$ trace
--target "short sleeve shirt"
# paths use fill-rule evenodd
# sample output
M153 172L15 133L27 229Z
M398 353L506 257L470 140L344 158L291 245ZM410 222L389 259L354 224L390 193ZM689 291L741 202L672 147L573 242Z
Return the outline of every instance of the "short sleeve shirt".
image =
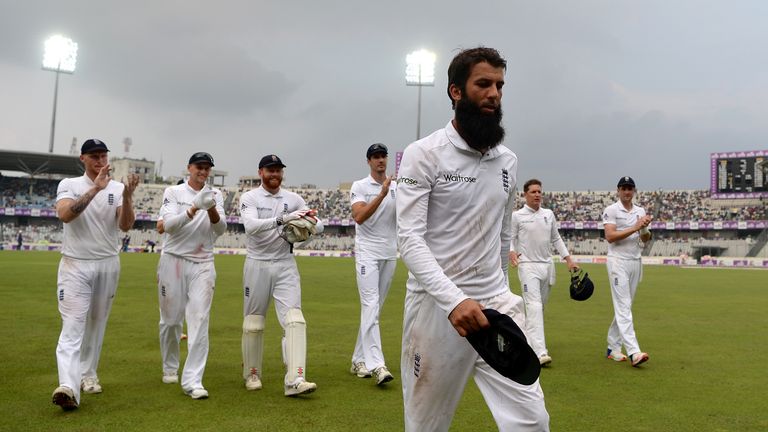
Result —
M616 202L605 209L602 216L603 224L611 224L615 225L617 231L623 231L635 225L639 219L647 214L643 208L633 204L632 210L627 211L620 202ZM635 232L625 239L608 244L608 257L612 257L624 259L640 259L642 251L639 233Z
M124 187L122 183L110 180L106 188L98 192L82 213L70 222L64 224L64 233L62 249L62 255L76 259L91 260L107 258L118 255L120 250L120 233L117 216L117 208L121 206ZM86 175L75 178L64 179L58 184L56 201L67 199L77 200L95 186L94 182Z
M363 257L367 259L396 259L397 249L395 199L396 183L391 181L388 193L374 213L364 222L356 225L355 234L355 252L357 257ZM360 202L369 203L379 195L382 185L375 181L370 175L365 178L354 182L350 192L350 205Z

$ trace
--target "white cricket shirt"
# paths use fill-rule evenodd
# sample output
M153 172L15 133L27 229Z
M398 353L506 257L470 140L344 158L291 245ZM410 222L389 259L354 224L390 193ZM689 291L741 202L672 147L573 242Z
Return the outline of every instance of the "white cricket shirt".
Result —
M186 211L192 207L193 198L200 192L195 190L186 182L179 185L171 186L164 190L163 203L159 212L159 218L163 220L165 233L162 253L180 257L193 262L206 262L213 261L214 257L213 253L215 240L226 231L226 222L223 204L223 196L220 190L213 188L217 211L220 217L220 221L212 225L206 210L199 209L191 220L188 216Z
M605 208L602 217L604 225L609 224L615 225L617 231L622 231L635 225L639 219L646 215L645 209L634 204L630 211L626 210L620 201L619 201ZM639 232L634 232L628 237L622 240L611 243L608 243L608 257L612 257L624 259L640 259L642 250Z
M547 263L551 262L551 249L553 245L563 259L570 255L557 229L557 224L554 213L550 209L542 208L535 210L525 204L521 209L514 212L511 221L511 250L522 254L518 261L522 263L528 262Z
M122 206L122 198L124 187L122 183L110 180L106 188L98 192L82 213L70 222L63 224L64 228L63 244L61 253L65 256L82 260L101 259L118 255L120 248L120 233L117 216L117 208ZM75 178L64 179L58 184L56 201L67 199L77 200L96 185L87 175Z
M297 210L308 209L304 199L295 193L281 188L277 193L273 195L261 186L241 195L240 202L241 221L244 226L247 236L247 258L262 260L284 259L293 256L290 242L280 237L283 227L277 225L276 216L292 213Z
M506 278L510 240L510 219L514 206L517 166L517 156L505 146L499 145L482 154L468 146L450 122L447 126L405 148L400 167L396 200L398 241L401 255L410 272L406 288L416 292L427 291L447 315L462 301L468 298L480 299L488 298L509 290Z
M390 182L389 192L377 209L364 223L355 225L355 252L356 256L377 260L382 259L395 259L397 252L397 243L395 205L396 182ZM382 185L375 181L371 175L365 178L354 182L350 192L350 205L360 202L369 203L378 196L381 191Z

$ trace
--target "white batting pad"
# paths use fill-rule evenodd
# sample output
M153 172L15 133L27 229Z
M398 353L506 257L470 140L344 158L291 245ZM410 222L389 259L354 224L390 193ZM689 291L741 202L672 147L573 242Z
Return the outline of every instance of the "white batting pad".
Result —
M265 327L265 317L260 315L248 315L244 317L243 326L242 344L243 366L243 379L247 378L251 373L252 368L256 370L257 375L261 376L262 370L263 346L263 334Z
M306 348L306 325L301 309L292 308L287 311L286 318L285 343L287 370L285 381L288 385L292 384L299 378L305 378Z

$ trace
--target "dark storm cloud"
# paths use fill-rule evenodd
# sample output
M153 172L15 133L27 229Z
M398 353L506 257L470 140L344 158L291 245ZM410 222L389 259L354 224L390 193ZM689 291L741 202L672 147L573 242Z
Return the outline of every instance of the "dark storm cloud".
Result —
M312 183L327 187L362 177L367 172L361 150L373 142L383 142L396 152L416 138L416 88L404 86L405 54L424 47L437 52L436 86L423 88L421 136L444 126L453 114L445 90L447 65L457 50L481 44L498 48L508 61L503 103L508 146L520 156L520 178L541 177L548 189L610 189L615 177L629 173L645 188L706 188L709 152L765 148L768 83L763 53L768 49L768 33L761 17L768 16L768 3L757 1L731 2L674 1L491 1L480 6L453 0L441 2L351 2L167 1L101 2L78 0L69 2L0 0L0 74L4 100L0 108L0 147L47 149L53 76L40 70L43 40L54 32L64 33L81 44L77 72L62 80L56 151L64 151L73 137L99 136L112 143L131 135L134 143L130 156L162 160L164 175L178 174L190 148L212 151L232 185L240 175L255 174L254 163L262 154L277 153L286 160L288 184Z

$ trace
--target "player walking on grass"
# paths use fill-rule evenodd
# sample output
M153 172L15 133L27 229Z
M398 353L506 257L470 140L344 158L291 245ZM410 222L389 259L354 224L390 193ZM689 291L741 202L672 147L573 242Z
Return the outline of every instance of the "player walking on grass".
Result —
M281 235L285 224L311 213L304 200L297 194L281 188L285 166L277 155L266 155L259 162L259 175L262 182L260 186L243 194L240 200L241 219L247 236L247 253L243 273L244 297L244 315L242 341L243 367L243 376L247 390L258 390L262 388L263 335L270 298L274 296L277 318L284 331L282 342L283 361L287 368L284 380L284 394L291 397L316 391L317 385L306 380L306 324L301 308L301 290L299 274L293 252L293 245ZM322 231L322 224L318 222L318 232Z
M468 378L472 375L501 431L549 431L549 418L539 380L530 385L519 384L503 376L481 359L464 336L491 325L481 310L491 308L511 317L524 329L523 300L509 290L507 276L509 246L511 237L510 220L514 205L517 167L517 156L502 144L504 130L501 124L501 100L506 62L495 49L481 47L463 51L456 55L448 69L448 92L456 114L446 127L406 147L400 167L396 200L398 241L402 257L409 270L405 303L401 363L404 397L405 431L448 431Z
M126 183L122 184L110 179L109 172L108 149L105 143L97 139L87 139L82 146L80 158L85 168L84 176L62 180L57 188L56 209L58 217L64 224L62 256L59 266L57 287L58 307L62 320L62 328L56 351L59 383L52 396L53 402L66 410L76 409L80 402L80 391L93 394L102 392L97 371L106 325L116 291L120 270L119 252L120 248L119 230L128 231L136 220L132 204L132 195L140 179L136 174L129 175Z
M554 267L551 256L552 245L566 262L569 270L579 269L573 261L558 231L555 216L551 210L541 207L542 187L540 180L532 179L525 183L523 188L526 205L513 213L511 221L511 246L509 257L512 266L517 266L526 313L526 332L531 346L539 358L540 364L545 365L551 363L552 359L546 347L544 329L544 307L547 303L551 288L555 281Z
M621 352L623 346L633 366L637 366L649 360L648 354L641 351L634 329L632 307L638 284L642 280L641 242L647 242L652 238L648 227L653 218L641 207L632 203L636 191L635 182L631 177L625 176L620 179L617 185L618 201L605 209L602 216L608 248L607 265L614 309L614 318L608 330L607 345L607 358L617 361L626 361L628 357Z
M390 381L394 378L385 364L379 326L379 316L389 290L396 267L397 251L395 208L395 198L396 184L392 181L394 177L386 175L388 150L386 146L378 143L370 146L366 152L367 162L370 168L370 175L353 183L350 193L352 215L356 222L355 245L356 277L361 306L360 326L352 358L351 372L359 377L367 377L374 376L377 385L381 385Z
M221 191L206 185L215 161L207 152L197 152L190 157L188 164L189 180L185 183L169 187L165 190L157 224L158 231L165 236L162 253L158 265L158 296L160 313L159 334L163 373L162 381L168 384L179 383L180 345L184 321L186 320L188 337L188 353L181 376L181 386L184 392L194 399L205 399L209 395L202 382L209 349L208 329L216 276L213 253L215 240L227 230Z

